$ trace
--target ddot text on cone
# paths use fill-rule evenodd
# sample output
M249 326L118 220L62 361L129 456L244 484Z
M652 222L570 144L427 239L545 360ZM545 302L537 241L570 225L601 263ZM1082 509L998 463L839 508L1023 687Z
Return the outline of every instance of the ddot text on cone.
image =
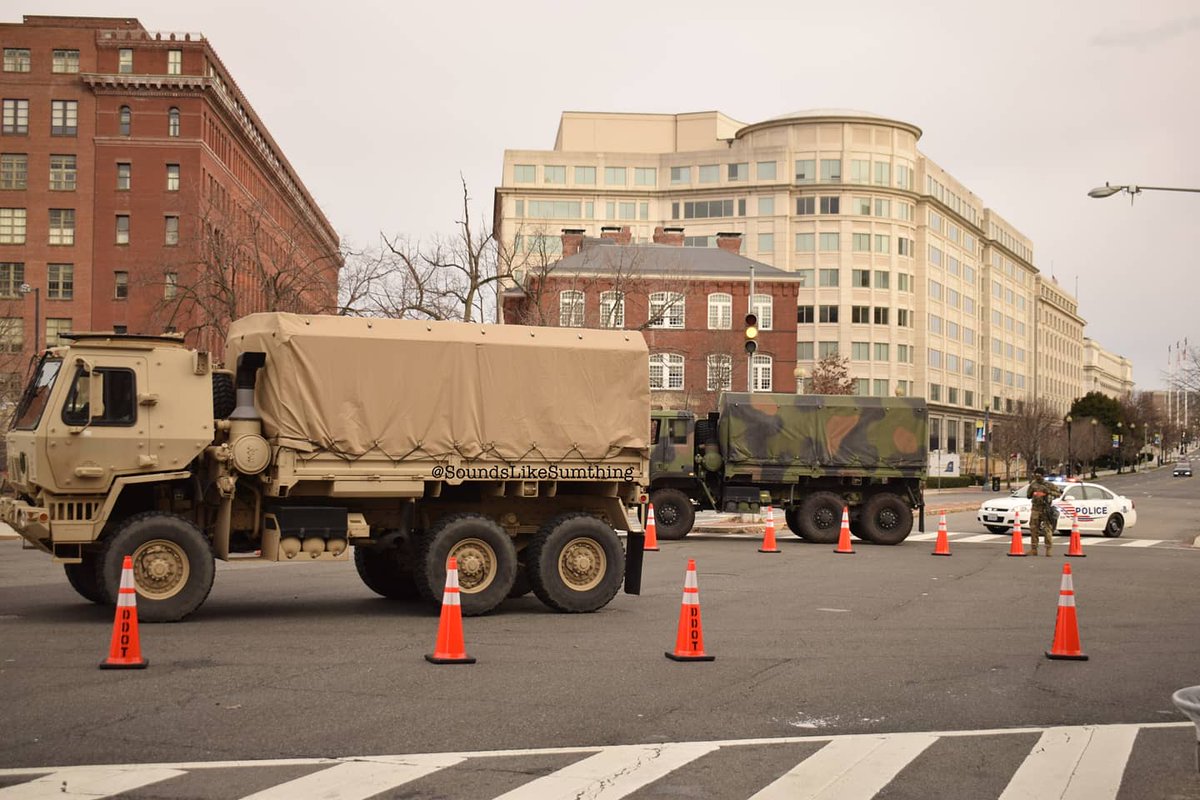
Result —
M704 646L695 559L688 559L680 616L677 631L677 638L674 652L665 652L666 658L677 661L714 661L716 656L706 654Z
M136 589L134 580L131 556L125 555L123 563L114 622L108 657L98 665L103 669L142 669L148 665L148 660L141 657L139 630L136 603Z

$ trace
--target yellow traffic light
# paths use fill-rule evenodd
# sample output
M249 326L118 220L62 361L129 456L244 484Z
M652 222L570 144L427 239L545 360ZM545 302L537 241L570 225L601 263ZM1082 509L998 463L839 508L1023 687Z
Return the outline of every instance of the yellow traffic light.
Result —
M745 351L749 354L753 354L757 349L757 343L756 339L758 334L757 321L757 316L752 313L748 313L745 318Z

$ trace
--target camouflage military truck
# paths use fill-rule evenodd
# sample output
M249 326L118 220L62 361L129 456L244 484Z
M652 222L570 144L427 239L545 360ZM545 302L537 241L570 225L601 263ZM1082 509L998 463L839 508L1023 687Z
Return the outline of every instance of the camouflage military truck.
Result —
M633 530L624 549L614 528L626 528L629 508L645 500L649 456L647 350L641 335L622 332L256 313L232 324L224 357L237 371L214 370L207 352L188 349L178 337L78 333L42 355L7 434L9 479L0 514L23 537L25 548L42 550L64 565L69 585L90 602L113 604L124 555L132 556L141 619L174 622L202 605L214 581L214 559L299 563L353 560L364 585L387 598L441 600L448 556L457 557L463 613L485 614L507 598L530 591L558 612L590 612L605 606L621 586L637 594L642 554L641 532Z
M852 530L859 538L881 544L896 544L906 539L913 525L912 510L920 504L927 465L927 412L924 399L772 394L723 393L717 411L700 420L687 411L652 411L651 492L659 538L680 539L692 529L697 509L752 513L769 503L784 510L787 526L797 535L810 542L833 543L838 538L843 507L849 506Z

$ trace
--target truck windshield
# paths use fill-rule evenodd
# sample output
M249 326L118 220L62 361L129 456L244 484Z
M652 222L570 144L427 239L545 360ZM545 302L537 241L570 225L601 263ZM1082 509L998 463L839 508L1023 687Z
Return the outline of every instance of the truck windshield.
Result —
M43 358L36 375L26 388L16 412L12 427L18 430L31 430L37 427L45 409L51 392L61 367L61 359L53 359Z

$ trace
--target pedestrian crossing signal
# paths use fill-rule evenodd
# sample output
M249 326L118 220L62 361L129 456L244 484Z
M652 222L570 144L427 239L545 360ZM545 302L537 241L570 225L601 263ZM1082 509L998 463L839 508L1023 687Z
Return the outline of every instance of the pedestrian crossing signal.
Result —
M757 325L758 321L756 315L752 313L748 313L745 318L745 342L744 346L747 354L753 355L757 349L757 341L758 329Z

